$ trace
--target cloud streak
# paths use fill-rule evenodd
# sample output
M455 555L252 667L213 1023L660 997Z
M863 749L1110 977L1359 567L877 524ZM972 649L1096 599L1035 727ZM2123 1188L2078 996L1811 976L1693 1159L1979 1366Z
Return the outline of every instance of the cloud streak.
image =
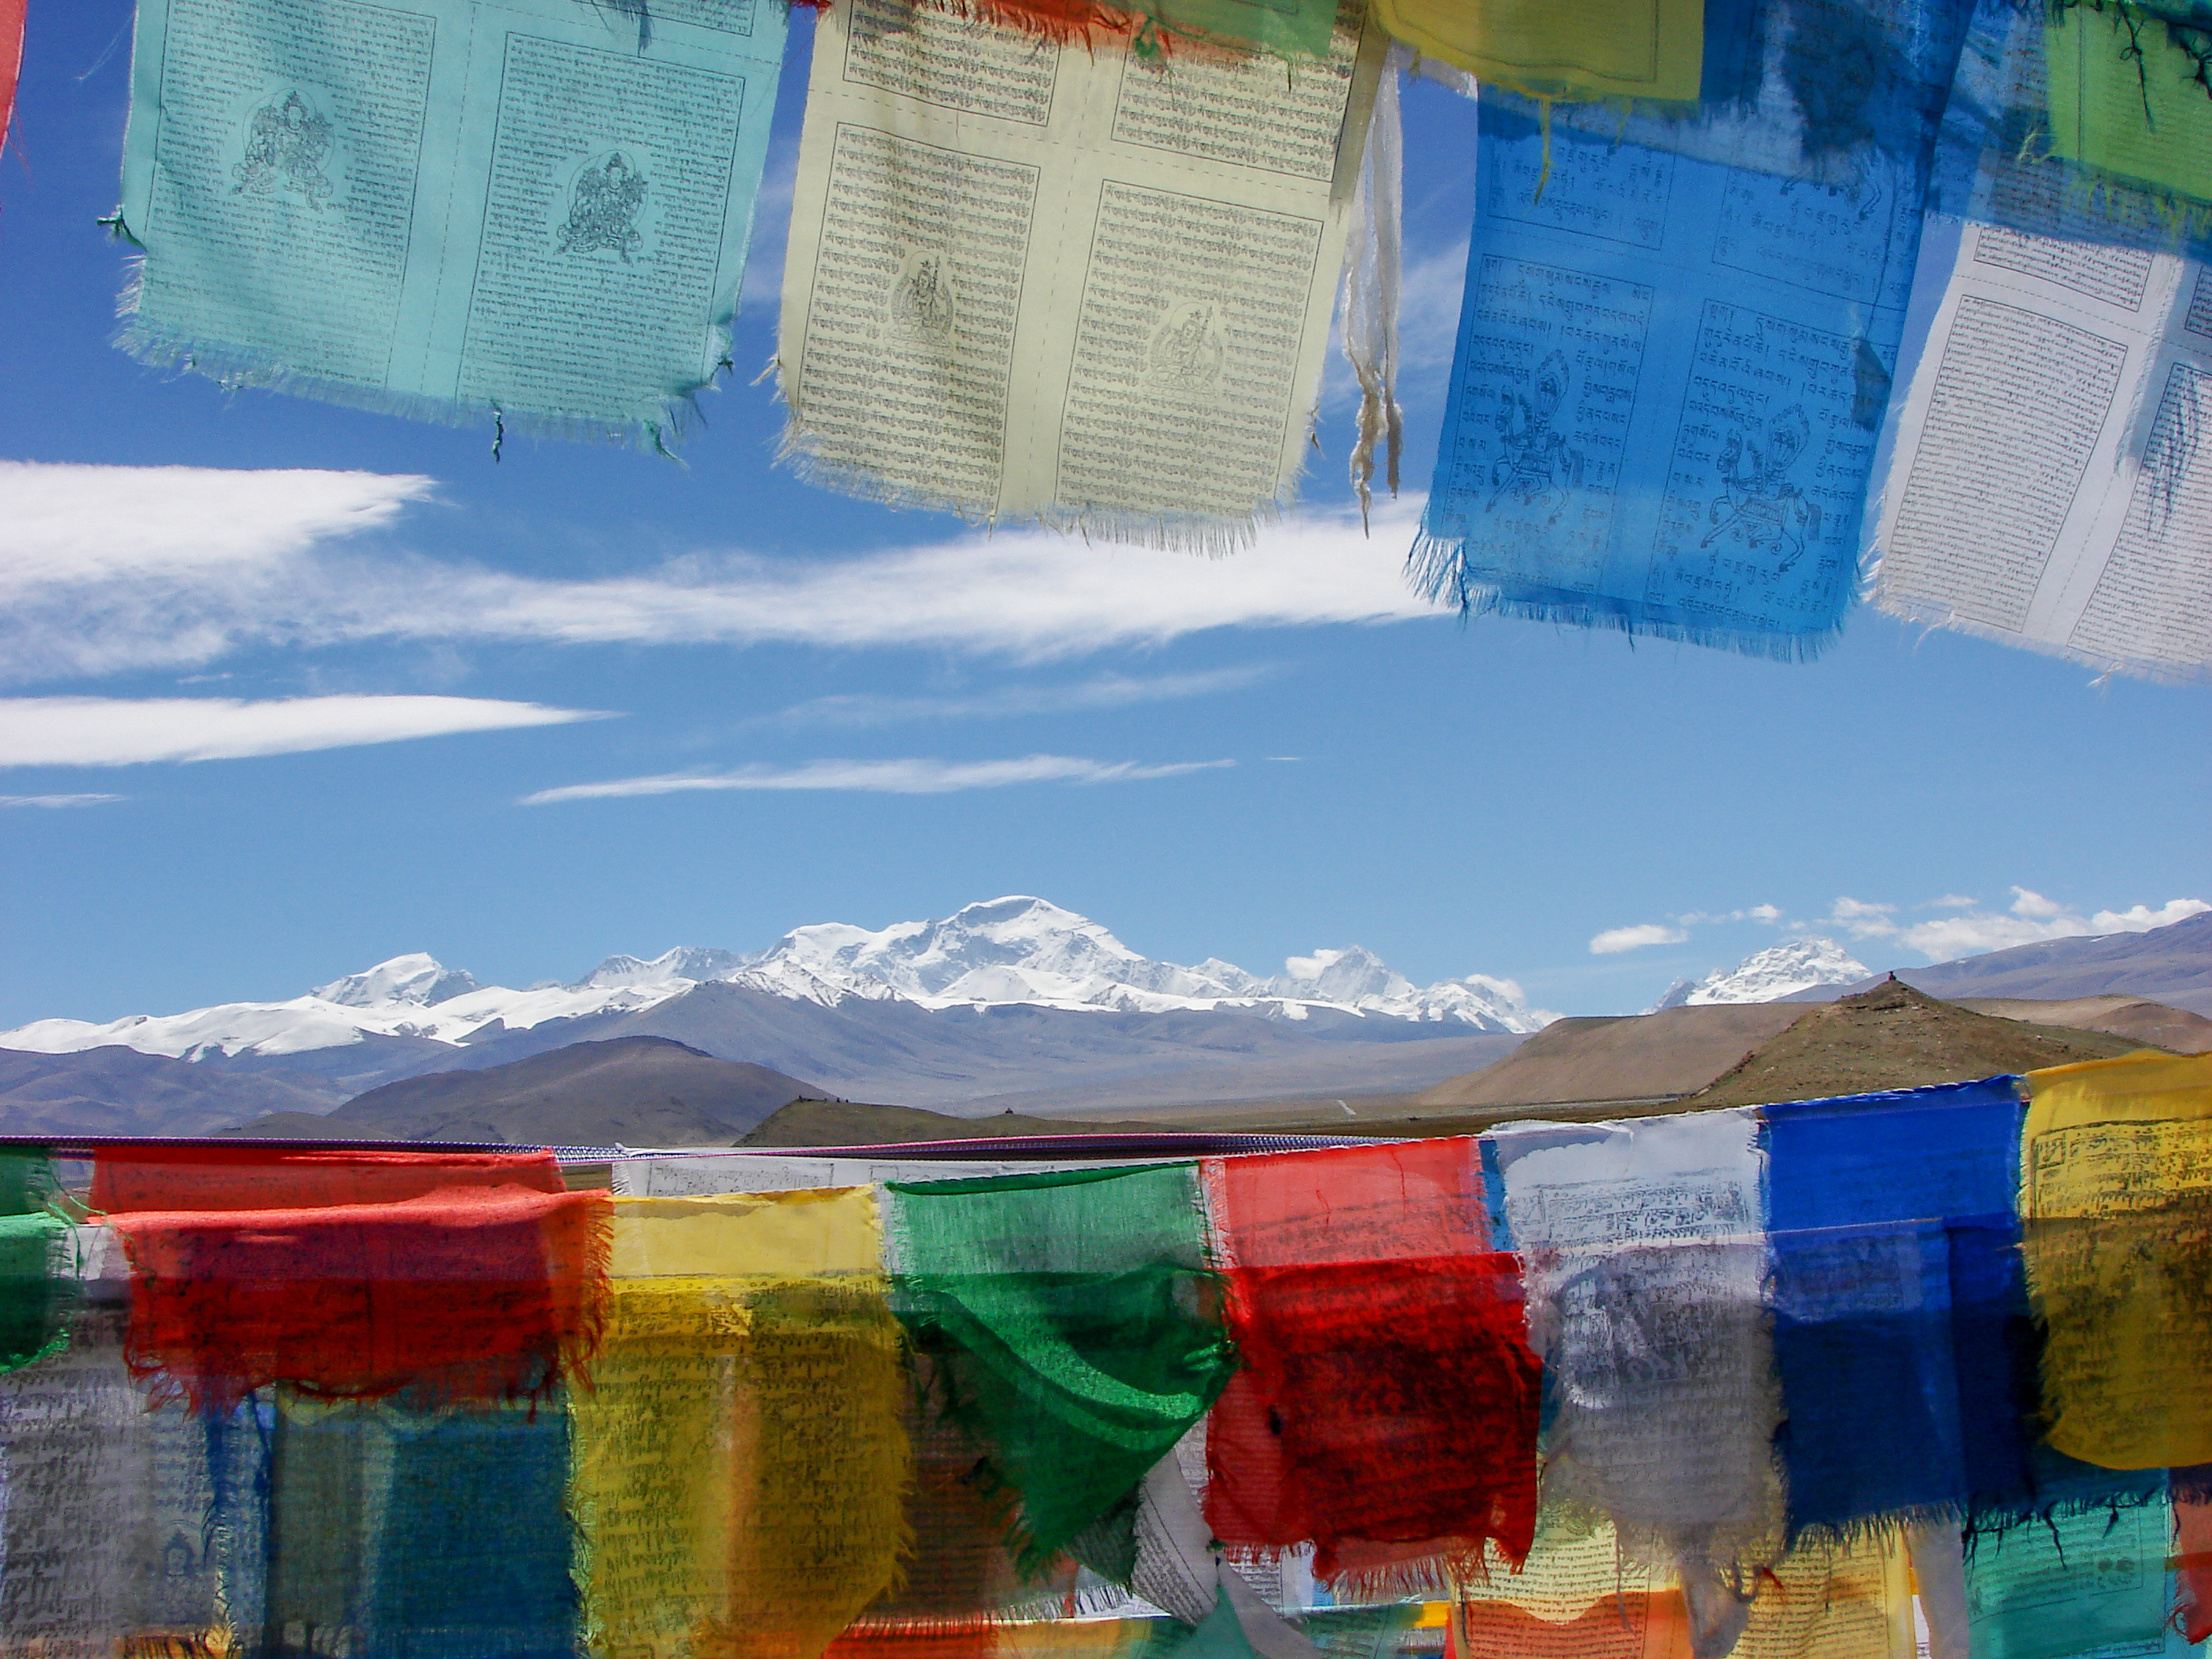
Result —
M1589 951L1595 955L1619 954L1651 945L1679 944L1686 940L1688 934L1680 928L1655 923L1627 926L1606 930L1594 936L1589 943Z
M1378 513L1371 539L1350 514L1302 512L1263 529L1251 550L1222 560L1021 529L841 558L770 559L738 551L698 553L635 574L589 580L550 580L403 553L372 557L344 540L428 494L428 480L353 474L215 472L187 469L53 467L19 462L0 469L0 524L32 512L35 532L0 545L0 677L20 683L118 672L190 670L253 647L323 647L370 641L609 645L796 645L953 650L1033 663L1124 646L1158 644L1208 629L1402 622L1445 614L1407 588L1399 573L1421 504L1408 499Z
M32 808L52 810L89 806L121 802L128 798L121 794L97 793L30 795L0 795L0 809Z
M597 713L523 702L432 696L334 696L259 701L215 698L114 699L77 697L0 699L0 766L105 767L155 763L185 763L287 754L458 733L539 726L605 717ZM84 804L83 797L21 798L37 803Z
M629 798L708 791L850 791L903 794L930 794L1047 782L1089 785L1164 778L1233 766L1230 760L1146 765L1130 762L1111 763L1081 757L1036 755L1013 759L953 763L939 759L820 760L790 768L749 767L726 772L670 774L561 787L525 796L520 804L532 805L586 799Z
M868 727L911 721L979 718L1005 718L1072 713L1105 712L1161 702L1184 700L1243 690L1273 674L1273 667L1262 665L1152 677L1103 674L1085 681L1056 685L1012 685L960 696L896 697L862 694L836 695L813 699L748 723L813 726Z

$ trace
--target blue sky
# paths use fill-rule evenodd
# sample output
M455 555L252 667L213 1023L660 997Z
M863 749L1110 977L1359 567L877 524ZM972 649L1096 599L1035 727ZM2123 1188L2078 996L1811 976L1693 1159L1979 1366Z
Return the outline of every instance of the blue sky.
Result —
M1433 453L1472 204L1473 108L1434 85L1408 89L1407 498L1363 541L1342 479L1352 405L1333 378L1303 516L1221 562L1009 532L988 540L943 515L894 513L810 489L772 463L781 410L747 373L712 395L684 460L511 438L495 465L484 433L415 424L143 369L108 344L125 260L93 221L114 205L130 55L125 0L33 0L14 143L0 161L0 1026L278 996L410 949L511 985L580 975L602 955L693 943L753 949L809 921L884 925L1006 892L1034 892L1098 919L1149 956L1273 969L1285 954L1357 941L1420 982L1476 971L1514 978L1552 1009L1619 1012L1801 927L1834 934L1877 967L2102 922L2098 915L2212 895L2205 692L2141 684L1863 611L1821 661L1801 666L1512 622L1425 616L1396 575ZM768 359L809 26L796 21L735 360ZM230 470L227 475L59 471L58 465Z

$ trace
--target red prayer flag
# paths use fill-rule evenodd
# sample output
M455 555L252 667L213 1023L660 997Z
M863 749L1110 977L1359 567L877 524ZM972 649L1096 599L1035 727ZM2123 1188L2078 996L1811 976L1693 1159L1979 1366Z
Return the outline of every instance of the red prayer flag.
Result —
M514 1188L456 1188L386 1203L228 1212L139 1212L110 1215L131 1259L132 1308L125 1356L134 1374L152 1381L156 1400L178 1398L222 1409L258 1387L283 1382L317 1397L368 1398L410 1392L428 1401L538 1398L580 1368L598 1344L611 1224L611 1197L602 1192L544 1194Z
M2200 1468L2187 1472L2197 1480L2176 1484L2172 1503L2176 1534L2174 1565L2178 1577L2178 1619L2187 1642L2193 1645L2212 1636L2212 1493L2202 1489L2202 1476L2208 1472Z
M1476 1143L1462 1138L1207 1161L1205 1172L1226 1268L1226 1316L1246 1368L1230 1382L1208 1419L1206 1518L1217 1537L1231 1547L1279 1547L1312 1539L1322 1577L1380 1575L1423 1552L1480 1559L1486 1539L1517 1562L1534 1540L1540 1365L1528 1346L1520 1265L1513 1255L1491 1252Z
M12 106L19 75L25 26L26 0L0 0L0 148L4 148L12 112Z

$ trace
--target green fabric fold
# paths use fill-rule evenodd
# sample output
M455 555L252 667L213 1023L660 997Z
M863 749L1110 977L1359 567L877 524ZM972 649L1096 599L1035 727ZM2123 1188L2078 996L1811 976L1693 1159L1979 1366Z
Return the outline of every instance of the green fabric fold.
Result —
M1064 1550L1106 1576L1125 1580L1133 1565L1134 1493L1146 1472L1203 1417L1236 1367L1208 1257L1195 1166L1181 1164L1132 1170L1084 1171L888 1186L885 1200L895 1261L894 1300L935 1404L991 1449L982 1480L1006 1505L1009 1546L1024 1572L1035 1572Z

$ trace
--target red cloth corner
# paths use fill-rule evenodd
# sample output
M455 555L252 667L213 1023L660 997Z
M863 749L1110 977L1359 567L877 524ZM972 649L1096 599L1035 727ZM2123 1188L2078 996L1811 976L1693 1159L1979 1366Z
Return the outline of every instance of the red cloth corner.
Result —
M335 1205L368 1205L419 1198L441 1188L511 1186L555 1194L565 1189L554 1153L536 1149L507 1153L346 1150L234 1144L179 1146L123 1146L96 1147L89 1204L95 1212L284 1210Z

